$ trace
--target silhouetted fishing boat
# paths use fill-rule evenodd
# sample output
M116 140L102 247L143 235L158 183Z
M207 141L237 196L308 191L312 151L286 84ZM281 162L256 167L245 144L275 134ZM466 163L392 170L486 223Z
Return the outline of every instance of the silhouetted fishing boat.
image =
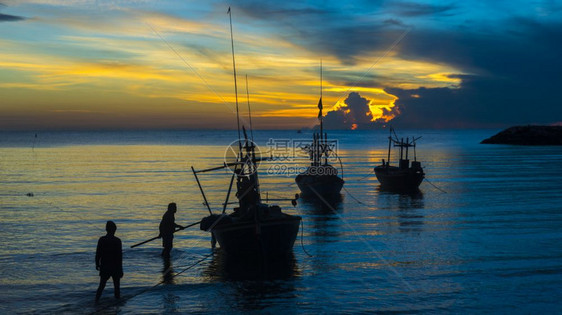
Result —
M335 150L332 149L335 142L328 141L327 134L323 132L322 97L322 92L318 105L319 111L318 118L320 121L320 133L314 132L312 144L304 148L309 155L312 164L303 172L298 175L295 180L303 196L326 196L339 194L344 184L344 180L338 176L338 170L327 162L330 157L337 157ZM322 84L320 90L322 91Z
M391 126L390 131L388 151L388 157L387 162L383 159L381 165L375 167L374 171L382 189L396 191L412 191L417 190L424 178L425 174L416 156L416 141L422 137L403 140L403 138L399 139L394 132L393 128ZM394 147L400 147L399 152L400 156L398 166L390 166L390 160L391 148L394 143ZM414 150L414 161L410 162L408 158L408 150L412 146ZM393 133L395 138L392 137Z
M303 196L307 197L314 196L327 196L337 194L339 194L344 184L344 180L338 176L338 170L327 162L329 153L327 135L328 134L314 133L313 138L313 142L311 146L307 148L311 157L311 165L303 172L298 175L295 180Z
M238 161L225 164L219 167L198 171L192 169L209 211L210 215L202 219L200 226L201 230L209 231L218 242L221 248L229 254L254 254L277 255L289 252L293 247L302 217L288 214L282 212L280 207L276 205L269 205L262 202L260 191L256 162L261 159L255 156L255 145L245 137L244 145L241 147ZM233 173L221 214L213 214L210 208L198 178L196 174L224 168L233 166ZM234 180L236 180L236 196L238 200L239 206L234 208L232 213L226 215L226 209ZM295 199L292 204L297 204Z
M201 220L200 229L212 233L213 245L216 238L222 250L231 255L263 254L268 256L286 254L292 249L298 233L301 217L287 214L282 212L280 207L276 205L269 205L262 202L259 186L257 164L262 158L256 156L254 141L250 141L243 126L244 141L240 140L240 121L239 117L235 62L233 57L234 81L235 85L238 137L237 148L233 149L238 151L235 161L223 164L223 166L197 171L192 166L192 170L210 215ZM226 168L231 168L232 176L221 214L213 214L199 180L197 174ZM234 181L236 179L236 195L239 206L234 208L232 213L225 214ZM234 47L232 43L232 52L234 57ZM296 205L296 198L291 201ZM251 115L249 110L250 121L251 128Z

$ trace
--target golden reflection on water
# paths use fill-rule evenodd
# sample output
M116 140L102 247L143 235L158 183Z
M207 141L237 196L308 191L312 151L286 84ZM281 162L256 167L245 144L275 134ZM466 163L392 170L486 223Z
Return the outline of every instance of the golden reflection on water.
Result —
M2 197L5 209L25 207L33 210L26 213L3 211L2 218L6 223L24 222L29 223L42 222L54 229L63 242L82 241L86 244L102 234L105 220L115 220L118 225L118 232L127 244L156 236L158 223L169 202L176 202L178 206L177 221L183 224L195 222L208 213L190 169L192 165L198 170L223 164L225 148L221 146L205 146L129 145L123 146L103 145L35 148L2 148L2 168L7 196ZM389 199L383 203L388 205L392 196L378 194L378 183L370 170L388 154L383 148L375 150L339 150L344 164L344 178L349 189L359 189L358 195ZM262 198L291 198L298 190L291 175L268 175L266 171L274 162L264 162L260 168ZM201 174L200 180L213 211L221 211L231 174L227 169ZM195 227L183 232L178 241L187 247L207 247L208 235ZM388 232L377 228L383 223L363 218L357 224L366 236L378 236ZM288 202L275 202L281 204L288 213L299 214L312 206L301 202L297 208L290 207ZM377 199L366 199L364 204L374 209ZM442 160L442 156L429 155L431 159ZM427 155L419 159L428 164ZM33 193L33 197L27 197L26 193ZM368 177L359 179L366 173Z
M57 231L70 232L65 227L65 221L69 224L95 230L98 235L105 220L114 219L118 224L118 233L130 233L131 238L144 237L156 231L157 227L150 226L151 222L156 225L169 202L177 202L179 206L178 221L191 223L207 213L200 201L200 196L189 168L191 164L197 164L204 167L220 163L223 147L201 146L70 146L64 147L27 149L17 148L1 148L4 195L2 199L3 207L9 210L2 213L3 222L17 221L42 222L58 222ZM227 180L215 175L204 178L211 199L219 195L217 187ZM35 210L23 213L9 211L10 208L18 209L23 207ZM126 221L127 225L119 225L120 221ZM25 196L32 192L33 197ZM211 159L207 156L217 156Z

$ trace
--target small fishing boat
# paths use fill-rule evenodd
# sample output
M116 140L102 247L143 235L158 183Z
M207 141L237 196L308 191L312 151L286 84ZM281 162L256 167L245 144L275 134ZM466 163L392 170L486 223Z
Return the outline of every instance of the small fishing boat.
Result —
M326 196L330 196L339 194L344 184L344 180L338 176L338 170L334 167L326 162L327 161L322 162L322 158L317 158L318 154L323 149L319 149L321 140L319 134L315 134L312 149L317 152L312 154L313 156L311 164L306 170L298 175L295 179L303 197Z
M426 175L425 174L416 156L416 141L422 137L403 140L404 138L398 139L392 127L391 126L390 131L387 162L383 159L381 165L375 167L374 171L381 186L381 189L393 191L416 191ZM400 156L398 166L390 166L390 158L392 145L399 148L399 154ZM413 148L414 154L414 159L410 165L410 160L408 158L409 148Z
M338 176L338 170L328 163L328 159L332 157L337 158L336 151L332 149L335 142L328 140L327 133L323 133L322 96L322 86L318 105L319 111L318 118L320 121L320 132L313 133L313 139L312 144L304 147L310 158L311 163L305 171L296 176L295 181L304 197L310 197L331 196L339 194L344 184L344 180Z
M265 159L256 156L256 146L253 141L249 140L244 125L242 128L245 140L241 140L238 98L236 79L236 69L234 57L234 45L232 40L232 46L234 81L236 101L236 116L238 128L238 139L236 147L237 155L234 161L226 162L221 166L198 171L191 168L209 212L209 216L204 217L200 224L200 229L211 233L213 246L217 240L220 248L230 255L257 255L276 256L289 253L292 249L298 233L302 217L284 213L279 206L266 204L262 202L259 185L257 162ZM218 214L212 212L197 174L228 168L233 172L226 197L223 204L222 213ZM228 214L226 212L234 181L236 179L236 196L238 200L238 207L234 208L232 213ZM248 111L251 129L251 115L248 96ZM291 202L296 206L297 195ZM232 20L230 16L231 32L232 38Z

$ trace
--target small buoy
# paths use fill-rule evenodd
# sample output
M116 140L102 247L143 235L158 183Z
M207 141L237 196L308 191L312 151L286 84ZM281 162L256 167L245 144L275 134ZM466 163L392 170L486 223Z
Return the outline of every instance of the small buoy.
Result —
M30 192L26 194L26 196L31 197L32 197L35 195L31 192Z

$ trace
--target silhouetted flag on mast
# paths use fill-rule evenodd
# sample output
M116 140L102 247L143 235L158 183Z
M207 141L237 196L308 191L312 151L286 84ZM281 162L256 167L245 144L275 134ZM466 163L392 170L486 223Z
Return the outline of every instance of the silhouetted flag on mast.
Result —
M323 105L322 104L322 98L320 98L318 105L319 110L318 119L321 119L323 115L322 114Z

